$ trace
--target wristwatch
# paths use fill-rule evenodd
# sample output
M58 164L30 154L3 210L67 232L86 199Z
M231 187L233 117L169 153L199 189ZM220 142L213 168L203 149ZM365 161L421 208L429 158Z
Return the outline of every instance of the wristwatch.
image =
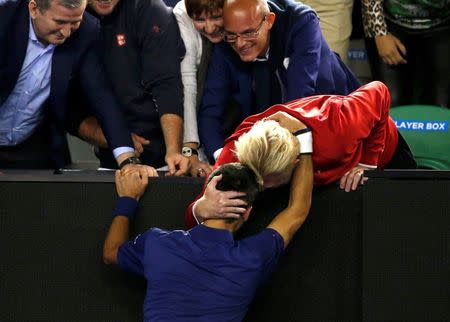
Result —
M198 155L198 151L196 149L188 147L186 147L186 146L182 148L182 153L185 157L189 157L193 155Z
M135 156L131 156L133 157L129 157L122 161L119 166L119 169L122 169L125 165L130 164L142 164L141 160L137 157Z

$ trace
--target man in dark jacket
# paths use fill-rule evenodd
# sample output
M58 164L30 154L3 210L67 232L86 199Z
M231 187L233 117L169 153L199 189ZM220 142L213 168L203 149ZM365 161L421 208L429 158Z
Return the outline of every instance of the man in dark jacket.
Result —
M171 175L181 175L187 172L190 161L181 154L183 127L183 91L180 72L180 62L185 52L183 43L180 37L177 23L170 8L166 7L161 0L130 0L124 1L116 0L108 1L94 0L89 2L88 11L100 17L101 29L100 51L108 77L120 102L135 144L137 151L141 153L140 158L143 163L158 167L167 164ZM111 154L100 131L95 131L98 126L96 120L91 117L84 120L80 126L80 133L82 137L101 146L97 154L103 167L114 167Z
M247 116L263 111L270 106L303 97L322 94L335 94L346 95L359 87L357 79L335 53L331 51L322 35L316 13L308 6L289 0L226 0L224 6L223 14L225 32L224 40L230 44L223 43L214 48L204 89L204 94L198 117L200 140L204 145L208 157L212 159L218 149L223 146L224 140L231 132L226 132L223 126L230 113L229 106L230 98L238 104L237 125ZM234 131L233 127L227 130Z
M65 152L67 147L65 137L67 114L67 89L77 81L101 122L106 136L114 153L116 166L134 155L134 151L130 135L114 97L106 82L104 72L93 48L98 30L97 22L90 14L84 14L87 0L9 0L0 2L0 168L60 168L66 164Z

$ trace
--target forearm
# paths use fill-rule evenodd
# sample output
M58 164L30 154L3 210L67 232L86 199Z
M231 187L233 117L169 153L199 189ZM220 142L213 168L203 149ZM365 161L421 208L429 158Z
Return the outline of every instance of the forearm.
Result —
M291 187L289 203L287 208L277 215L268 227L277 231L283 238L285 247L287 246L299 228L302 226L306 219L311 205L313 179L312 162L311 155L300 155L300 162L295 171L291 183Z
M298 212L294 212L293 214L298 217L305 218L309 211L311 203L312 195L313 175L313 171L312 158L310 154L301 154L299 157L299 164L294 172L293 177L291 182L291 186L289 202L288 209L293 208L298 210Z
M108 148L108 144L101 127L95 117L88 117L81 122L78 131L79 136L84 140L94 145L104 148ZM118 166L121 162L128 158L136 155L135 151L128 151L120 153L116 158ZM129 148L125 147L123 148Z
M183 126L183 121L181 117L175 114L165 114L161 116L161 124L163 132L165 142L166 146L166 154L173 153L181 153Z
M388 31L384 15L384 9L383 4L384 0L361 0L362 21L363 20L364 33L366 37L371 38L387 35Z
M117 264L117 256L119 247L126 242L129 238L129 219L124 216L116 216L112 222L105 241L103 249L103 259L106 264Z

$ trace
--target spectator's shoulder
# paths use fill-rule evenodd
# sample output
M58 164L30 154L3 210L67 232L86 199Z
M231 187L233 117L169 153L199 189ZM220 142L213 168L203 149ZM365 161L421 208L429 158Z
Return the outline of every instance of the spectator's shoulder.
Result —
M92 42L97 40L98 38L100 27L98 19L86 11L83 16L83 19L77 31L66 41L67 45L85 46L89 46Z
M317 28L319 28L317 13L310 7L303 4L288 0L277 0L275 1L268 1L270 10L276 14L276 20L273 28L273 32L283 39L286 44L287 40L293 36L298 34L298 32L304 29L303 26L317 23Z
M24 0L0 0L0 30L5 31L6 27L10 22L15 20L15 19L20 9L24 10L26 5Z
M295 17L299 17L309 13L316 15L315 11L310 7L300 2L295 2L291 0L270 0L268 2L270 10L279 16Z
M99 23L98 19L88 12L85 12L83 16L83 19L81 24L80 25L79 31L84 33L85 32L91 32L99 30Z
M171 7L166 6L162 0L132 0L129 5L133 5L136 9L136 13L148 16L154 19L168 17L172 16L173 11Z
M19 7L20 7L20 5L25 3L27 1L21 0L0 0L0 7L2 10L0 12L3 16L4 10L14 10Z

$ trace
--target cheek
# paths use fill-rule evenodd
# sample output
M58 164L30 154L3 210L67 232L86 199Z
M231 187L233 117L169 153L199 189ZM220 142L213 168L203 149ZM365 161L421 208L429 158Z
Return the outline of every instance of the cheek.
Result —
M199 23L193 22L193 24L196 30L200 32L201 31L203 30L203 25L205 24L201 24Z

